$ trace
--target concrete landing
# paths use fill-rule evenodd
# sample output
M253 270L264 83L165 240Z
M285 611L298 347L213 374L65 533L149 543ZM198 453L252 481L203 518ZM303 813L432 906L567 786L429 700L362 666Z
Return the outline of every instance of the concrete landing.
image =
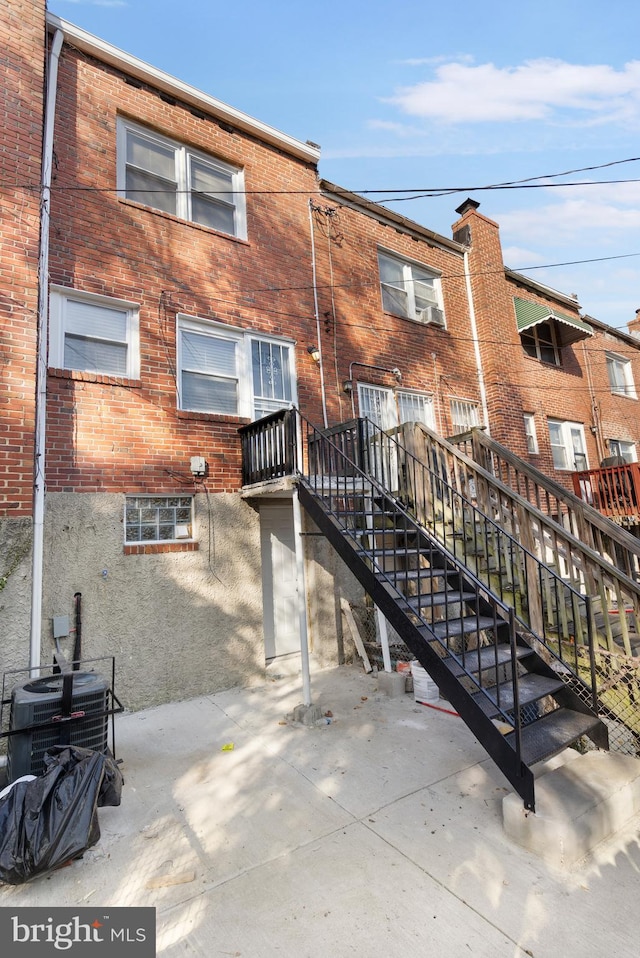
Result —
M514 841L556 867L569 867L589 855L604 841L620 832L640 811L640 762L634 757L604 752L591 752L581 755L574 750L567 750L565 760L543 770L535 785L536 813L527 812L518 796L512 793L503 799L503 821L505 833Z

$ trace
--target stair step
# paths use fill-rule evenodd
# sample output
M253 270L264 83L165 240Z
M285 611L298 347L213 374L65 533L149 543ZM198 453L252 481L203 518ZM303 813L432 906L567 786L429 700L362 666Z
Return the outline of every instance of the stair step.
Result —
M510 645L501 643L496 646L485 646L480 649L470 650L464 653L464 657L460 654L450 653L444 661L451 672L455 677L460 677L466 674L473 674L510 664L512 660ZM525 646L516 646L516 659L521 660L534 654L530 648Z
M478 616L474 615L451 619L433 624L432 628L435 634L440 638L451 637L493 628L495 624L502 625L508 625L506 621L488 616Z
M531 765L555 755L598 726L600 722L596 716L579 712L566 708L561 708L543 716L536 721L522 729L521 759L527 765ZM506 741L515 749L515 731L504 736Z
M518 683L519 693L519 704L521 708L546 696L554 694L565 687L563 680L534 673L527 673L519 677ZM514 706L513 697L513 685L509 682L499 686L500 709L497 704L498 694L498 689L496 686L477 693L472 697L489 717L493 717L501 711L506 712L512 711Z
M454 590L448 590L431 593L424 593L418 596L408 596L406 600L413 608L418 609L422 607L431 607L443 605L451 603L462 603L471 602L476 599L476 593L471 591L465 592Z

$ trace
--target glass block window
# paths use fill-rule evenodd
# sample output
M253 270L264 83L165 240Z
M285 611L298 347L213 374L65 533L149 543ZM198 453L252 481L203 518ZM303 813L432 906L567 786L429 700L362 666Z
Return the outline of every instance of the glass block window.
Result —
M125 506L125 543L146 543L171 542L189 540L193 539L193 496L127 496Z

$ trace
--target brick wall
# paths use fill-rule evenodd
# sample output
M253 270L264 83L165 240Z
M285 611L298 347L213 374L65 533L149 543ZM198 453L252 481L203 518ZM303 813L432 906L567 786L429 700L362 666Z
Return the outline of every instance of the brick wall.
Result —
M0 0L0 42L3 50L0 60L0 87L3 92L0 108L0 202L3 210L0 219L0 271L2 275L0 294L0 518L30 515L32 498L35 391L35 361L37 330L37 275L39 224L39 189L41 170L44 43L44 0Z
M498 225L473 209L468 209L453 228L469 227L471 240L470 258L474 299L487 391L492 437L572 490L571 477L567 471L554 469L547 422L550 418L583 424L589 467L596 468L607 453L606 440L612 438L640 441L640 404L637 399L612 394L605 355L609 351L631 361L635 382L640 384L640 341L636 347L625 333L621 336L595 322L593 337L562 348L562 366L556 367L529 356L524 352L516 324L514 296L538 303L577 319L581 317L578 303L573 304L565 297L554 298L552 289L547 293L504 271ZM538 454L528 454L523 419L524 412L534 414L539 448Z
M213 492L230 491L240 487L239 418L182 412L176 409L176 317L178 313L294 339L300 392L310 417L318 422L317 371L305 348L313 331L313 303L309 241L308 199L317 187L314 167L168 98L67 46L61 58L56 140L57 165L52 214L51 282L140 304L140 379L132 382L52 369L49 379L48 456L47 478L49 491L91 491L170 492L189 477L189 458L201 454L209 463L208 489ZM116 197L116 121L120 115L243 169L247 194L248 241L236 239Z

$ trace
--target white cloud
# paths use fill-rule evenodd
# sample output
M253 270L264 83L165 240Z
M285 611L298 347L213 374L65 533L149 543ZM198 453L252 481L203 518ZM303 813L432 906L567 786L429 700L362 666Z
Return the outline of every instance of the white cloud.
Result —
M384 100L407 114L450 124L520 121L566 122L567 111L575 111L573 121L582 125L618 122L637 122L640 118L640 61L630 61L619 71L608 65L579 65L548 58L525 61L520 66L500 68L491 63L474 66L459 62L451 62L435 67L435 79L399 89L394 96Z

